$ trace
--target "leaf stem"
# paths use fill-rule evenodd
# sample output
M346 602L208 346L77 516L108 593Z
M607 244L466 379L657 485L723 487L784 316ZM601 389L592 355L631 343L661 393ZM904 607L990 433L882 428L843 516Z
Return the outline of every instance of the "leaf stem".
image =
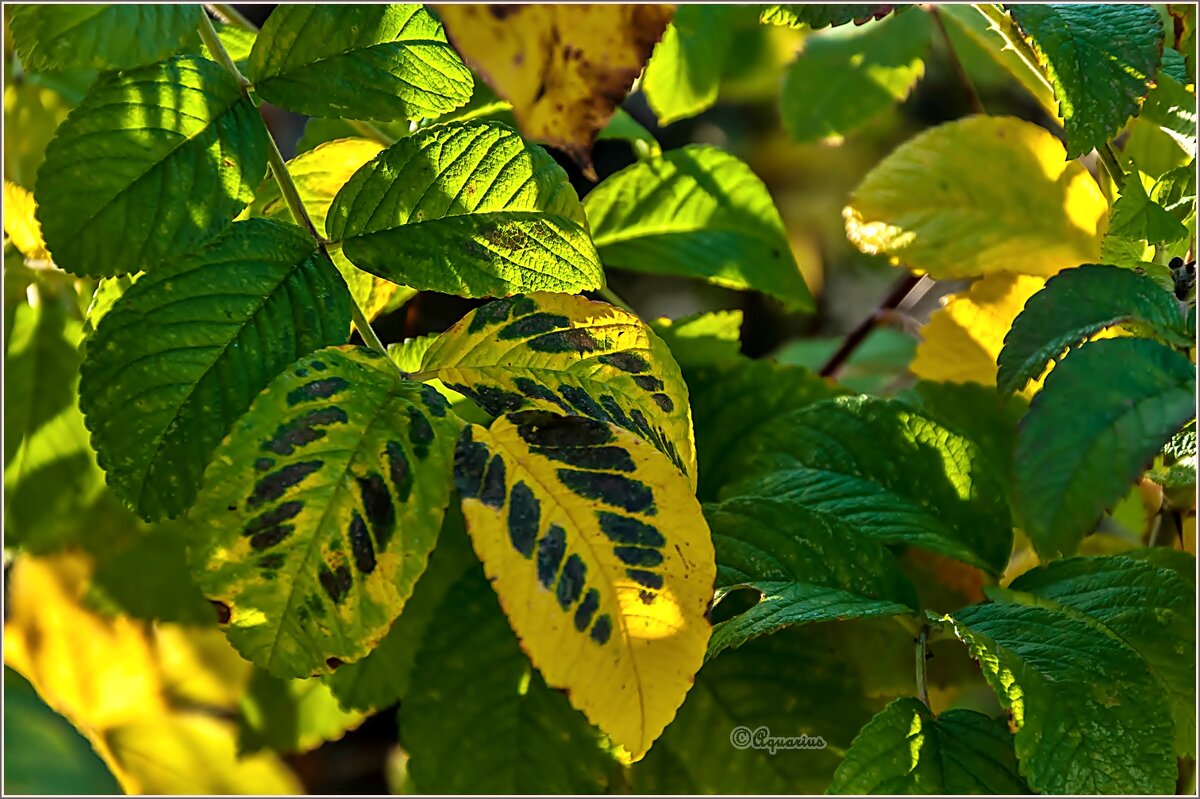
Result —
M967 100L968 105L974 114L987 114L982 102L975 87L958 56L938 8L931 3L924 6L938 29L946 47L949 62L958 79Z
M925 278L907 272L894 286L881 303L848 334L839 347L822 367L819 373L822 377L834 377L867 337L885 316L887 312L895 309L900 306Z
M928 656L927 641L930 627L926 624L921 627L920 632L916 640L915 660L917 695L919 700L928 707L930 706L927 684L927 676L926 663Z
M258 27L243 15L231 4L219 3L209 3L205 4L210 11L224 22L240 29L252 32L258 32Z
M316 242L319 249L328 257L327 239L316 227L305 207L283 157L265 119L260 112L258 117L268 144L268 163L285 201L297 224L306 229ZM209 16L203 13L200 34L206 46L222 65L238 79L243 93L248 96L250 83L241 74L223 46ZM371 326L362 308L351 293L350 297L352 320L367 346L386 356L387 350Z
M1116 154L1109 142L1106 142L1096 149L1100 161L1103 165L1109 176L1119 191L1123 189L1126 178L1126 174L1120 163Z

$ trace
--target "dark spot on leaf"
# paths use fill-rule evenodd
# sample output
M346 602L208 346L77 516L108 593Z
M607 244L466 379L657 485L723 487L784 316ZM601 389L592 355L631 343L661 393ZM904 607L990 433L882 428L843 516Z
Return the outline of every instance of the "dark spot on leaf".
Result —
M574 624L576 629L581 632L587 628L590 623L592 618L599 606L599 593L595 588L591 588L586 593L574 616Z
M322 361L318 360L314 360L310 362L311 368L316 371L321 372L325 371L327 368L326 364Z
M545 334L529 340L526 344L529 348L539 352L559 353L572 352L583 354L593 352L601 348L600 343L586 330L579 327Z
M630 472L635 471L636 467L628 452L619 446L600 446L598 447L569 447L557 448L531 447L531 451L548 459L589 470L606 470Z
M607 416L602 408L586 391L574 386L564 384L559 386L559 390L571 405L580 413L589 418L606 422Z
M412 479L407 456L402 445L395 441L389 441L384 448L388 461L389 473L398 502L406 502L410 496L412 485Z
M573 413L572 408L547 387L535 381L525 377L515 377L513 382L520 392L529 398L551 403L560 408L568 414Z
M663 587L663 579L661 574L635 569L627 569L626 574L637 583L647 588L659 590Z
M571 608L579 598L585 583L586 575L586 565L578 555L573 554L568 557L560 575L556 591L558 602L564 610Z
M484 504L490 507L499 508L503 506L506 492L506 466L500 455L494 455L489 463L478 498Z
M376 566L375 551L366 524L355 510L352 515L348 533L351 549L355 563L360 573L370 574Z
M649 371L650 365L648 361L641 356L631 352L618 352L599 356L600 362L626 372L633 373L640 373Z
M523 556L527 558L531 557L540 523L540 502L529 487L523 481L517 481L512 490L509 500L509 508L507 521L510 539L515 549Z
M652 375L645 374L635 375L632 379L638 387L648 392L660 391L664 386L663 382L658 378Z
M477 498L484 474L489 454L486 445L472 441L472 428L466 427L456 447L454 468L455 484L463 498Z
M597 618L590 632L590 637L597 643L603 645L610 639L612 631L612 622L609 614L605 614Z
M218 624L228 624L231 618L231 609L226 603L215 600L209 600L215 611Z
M257 550L264 549L277 545L289 536L295 529L294 525L288 524L283 524L268 528L254 535L250 539L250 543L251 547Z
M305 505L299 501L287 501L247 522L243 530L243 535L251 535L277 525L294 517L300 513Z
M247 503L249 507L257 507L265 502L277 499L289 488L299 483L323 466L323 461L315 460L290 464L260 479L256 484L252 494Z
M352 584L352 577L348 567L344 564L340 564L332 571L326 564L321 565L318 575L320 584L335 604L340 604L348 592Z
M653 492L645 483L620 475L563 469L557 469L556 474L563 485L576 494L590 500L599 501L628 511L654 515L655 509Z
M661 547L665 545L665 539L656 528L639 520L606 511L598 511L597 516L601 530L611 540L619 544L652 547Z
M587 447L608 443L614 436L606 424L574 416L563 416L544 411L525 411L511 415L510 420L518 427L518 434L529 446L556 447Z
M642 603L646 605L652 605L658 596L656 593L649 591L643 590L639 592L639 598Z
M292 455L296 449L323 437L325 432L317 427L347 422L347 414L340 408L335 406L313 410L300 417L291 420L278 427L272 440L263 443L261 448L282 455Z
M381 550L386 548L396 524L396 511L381 474L371 473L364 477L356 477L363 506L377 546Z
M410 424L409 437L414 447L414 453L421 459L428 450L428 446L434 440L434 431L428 419L415 408L410 405L407 409Z
M275 570L281 567L284 562L284 554L280 551L262 556L258 561L259 567L264 570Z
M485 385L477 385L474 390L462 391L460 387L452 387L459 392L465 394L490 415L498 416L518 410L526 405L526 399L517 393L507 391L498 387Z
M671 413L674 409L674 403L667 394L658 393L653 395L651 397L658 406L665 412Z
M602 395L599 399L609 418L625 429L632 429L632 424L616 401L614 397L610 395Z
M623 563L630 566L646 566L651 567L660 565L663 561L663 557L660 551L656 549L623 546L615 547L614 552Z
M524 339L541 334L568 327L570 323L570 318L564 316L543 312L539 312L519 319L507 325L496 334L500 340L509 340Z
M274 458L264 457L257 458L254 463L254 468L258 471L266 471L273 467L275 463Z
M441 418L445 417L449 408L449 403L446 398L431 386L423 384L420 389L421 398L422 402L431 413L437 418Z
M326 666L332 670L335 670L343 664L341 660L335 657L331 657L326 659Z
M478 333L489 325L504 322L512 315L519 316L534 312L537 306L531 299L525 296L519 295L494 301L477 309L468 327L468 333Z
M345 378L335 376L330 378L312 381L288 393L287 402L290 407L304 401L326 398L333 396L349 387L349 383Z
M564 529L557 524L553 524L538 543L537 564L537 576L540 583L547 588L553 588L566 547Z

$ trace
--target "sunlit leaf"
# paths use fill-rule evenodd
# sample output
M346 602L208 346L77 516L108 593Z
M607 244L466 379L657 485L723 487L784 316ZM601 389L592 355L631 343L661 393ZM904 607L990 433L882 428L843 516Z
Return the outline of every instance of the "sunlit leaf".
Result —
M1196 127L1196 98L1193 87L1192 92L1165 73L1159 73L1156 80L1157 85L1150 93L1142 107L1140 117L1157 125L1181 146L1190 157L1195 157L1197 150Z
M281 679L256 669L239 708L239 751L247 753L268 749L283 753L306 752L326 742L339 740L346 732L362 723L364 716L359 712L343 710L327 684L317 679Z
M862 252L887 255L904 266L941 278L977 276L999 271L1048 276L1064 268L1097 260L1108 208L1097 184L1080 163L1067 160L1060 141L1041 127L1009 117L974 116L929 129L903 144L878 164L855 190L844 212L847 236Z
M4 127L10 131L20 131L20 135L3 136L4 177L30 189L35 187L36 172L43 159L46 148L58 126L68 115L71 105L56 91L28 80L4 86Z
M12 12L11 31L13 42L24 66L29 69L42 70L64 67L90 67L102 70L122 69L144 65L158 60L181 48L196 33L203 11L193 4L33 4L17 6Z
M708 529L688 482L663 454L637 436L613 424L541 411L523 411L500 418L488 429L468 425L457 447L455 473L471 538L523 648L551 687L564 689L572 703L636 760L641 758L676 713L702 661L711 628L705 613L711 599L715 571Z
M42 237L40 225L35 216L35 202L30 192L18 185L6 180L4 186L3 221L4 233L22 255L28 260L50 260Z

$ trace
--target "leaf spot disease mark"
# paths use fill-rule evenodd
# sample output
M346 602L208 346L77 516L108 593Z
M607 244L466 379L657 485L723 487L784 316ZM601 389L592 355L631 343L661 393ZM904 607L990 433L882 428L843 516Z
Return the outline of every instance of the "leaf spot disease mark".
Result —
M340 604L347 594L352 584L352 577L348 567L344 564L340 564L332 571L328 566L323 564L319 570L318 578L322 587L335 604Z
M348 532L349 540L356 567L362 574L370 574L376 568L376 560L374 548L365 522L357 512L353 510Z
M650 365L646 359L632 352L618 352L598 356L599 361L622 371L635 374L649 371Z
M599 446L597 447L530 447L531 452L551 460L590 470L605 470L631 472L636 471L636 465L626 450L618 446Z
M218 624L224 625L229 623L231 619L231 609L226 603L216 600L209 600L215 611Z
M263 443L261 448L282 455L291 455L298 448L324 437L326 432L316 428L337 423L344 423L349 420L345 411L337 407L329 407L311 411L303 416L292 420L279 426L276 431L272 440Z
M407 457L402 444L396 441L389 441L385 447L385 452L388 462L390 476L396 496L399 502L406 502L411 494L412 482L412 477Z
M540 522L540 502L524 482L518 481L513 487L509 500L509 509L507 521L510 539L514 547L523 557L528 558L532 556L535 541Z
M585 329L573 328L545 334L529 340L526 345L531 349L539 352L556 353L576 352L582 354L586 354L602 349L602 345Z
M349 382L344 378L335 376L330 378L315 380L289 392L287 396L287 405L292 406L305 401L328 398L344 390L349 387Z
M560 575L556 591L557 598L560 605L564 610L569 610L579 598L585 584L586 574L586 564L578 555L573 554L568 557Z
M587 591L582 602L576 610L574 618L574 624L577 631L582 632L589 626L593 617L599 606L599 593L594 587Z
M506 478L506 466L500 455L494 455L489 463L478 498L485 505L495 508L502 508L507 489Z
M525 339L534 336L569 327L570 321L568 317L543 312L539 312L514 321L498 331L497 336L500 340L506 340Z
M554 447L582 446L586 447L609 443L613 436L607 425L575 416L561 416L545 411L526 411L514 415L512 420L517 426L519 435L529 446Z
M247 502L248 507L257 507L265 502L277 499L289 488L299 483L323 466L323 461L315 460L290 464L260 479Z
M656 512L653 493L645 483L621 475L590 472L568 469L558 469L556 473L558 478L567 489L586 499L597 501L632 512L652 515Z
M653 547L661 547L665 545L665 539L657 528L633 518L624 516L606 511L598 511L597 516L602 532L613 541L619 544Z
M356 477L364 510L367 515L375 541L380 550L385 549L393 533L396 522L396 511L382 476L377 473L371 473L364 477Z
M611 618L607 613L597 618L589 636L597 643L603 645L610 639L612 631L612 623Z
M553 524L538 543L537 564L537 574L539 582L546 588L552 588L566 549L565 531L561 526Z

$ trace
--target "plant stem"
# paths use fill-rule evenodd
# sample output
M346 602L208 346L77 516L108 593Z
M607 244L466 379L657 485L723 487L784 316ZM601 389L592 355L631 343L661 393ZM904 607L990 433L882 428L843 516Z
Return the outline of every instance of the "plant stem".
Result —
M1106 142L1097 149L1097 153L1100 161L1103 165L1109 176L1119 191L1123 189L1126 177L1126 174L1119 161L1117 156L1110 143Z
M268 164L295 221L313 237L322 253L328 258L327 241L322 233L317 229L305 207L280 151L263 116L259 113L258 117L268 144ZM242 93L248 96L249 82L241 74L223 46L211 21L207 14L202 14L200 33L204 43L221 64L237 78L242 87ZM352 320L367 346L386 356L387 350L371 326L363 310L351 293L350 298Z
M946 47L949 62L956 75L965 95L969 106L974 114L985 114L986 112L979 95L973 83L970 79L958 56L938 8L933 4L928 4L924 6L938 29Z
M604 300L631 313L637 314L631 306L618 295L609 288L607 287L601 289L597 292Z
M923 278L907 272L893 287L889 293L879 305L848 334L839 347L820 370L819 374L824 377L833 377L873 330L887 312L900 306L923 279Z
M917 693L918 699L928 707L930 707L927 685L926 664L928 654L927 645L929 629L928 625L923 625L917 638L916 644L915 659Z
M206 5L208 9L223 21L240 29L252 32L257 32L258 27L238 11L231 4L219 3L210 3Z

